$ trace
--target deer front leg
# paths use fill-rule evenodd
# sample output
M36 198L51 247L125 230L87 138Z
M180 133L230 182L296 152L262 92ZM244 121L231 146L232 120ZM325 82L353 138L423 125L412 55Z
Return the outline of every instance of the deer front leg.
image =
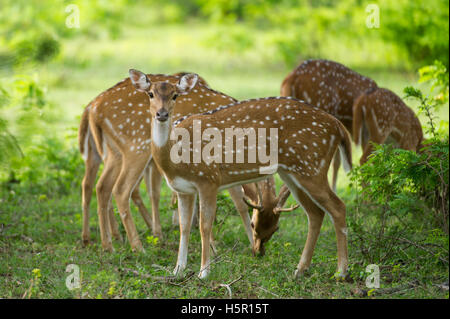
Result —
M163 237L162 230L160 222L159 209L161 182L162 177L159 171L153 161L150 162L144 173L145 180L148 194L151 200L152 208L152 223L153 235L157 237L162 238Z
M251 247L253 247L253 237L252 233L250 217L248 211L248 207L244 200L243 201L244 196L244 192L241 186L238 186L228 189L228 191L234 204L238 211L242 219L246 233L250 243Z
M176 266L173 273L177 276L181 274L186 267L187 261L188 247L191 227L192 221L192 216L195 205L196 194L183 194L177 193L178 199L179 220L180 232L180 238L178 255L177 262Z
M211 237L212 227L214 220L216 211L217 199L217 191L213 189L208 190L202 190L199 195L200 201L200 230L202 246L202 252L201 265L200 272L198 276L201 279L205 279L209 275L210 269L210 259Z

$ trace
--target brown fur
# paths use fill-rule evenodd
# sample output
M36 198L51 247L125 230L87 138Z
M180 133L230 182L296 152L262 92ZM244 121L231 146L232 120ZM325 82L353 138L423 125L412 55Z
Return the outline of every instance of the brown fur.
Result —
M355 101L354 110L353 126L354 138L356 145L361 144L363 150L363 154L360 160L361 164L365 163L373 150L372 143L381 144L392 141L400 148L410 150L417 151L422 143L423 137L422 127L418 119L414 113L396 94L389 90L384 88L380 88L376 90L368 92L362 95Z

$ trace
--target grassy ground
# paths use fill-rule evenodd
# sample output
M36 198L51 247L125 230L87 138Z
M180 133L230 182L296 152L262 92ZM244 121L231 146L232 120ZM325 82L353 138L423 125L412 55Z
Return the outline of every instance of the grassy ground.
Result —
M171 225L170 193L164 185L161 204L164 239L154 240L134 208L133 213L146 253L135 254L130 251L128 243L115 243L115 253L103 253L99 244L95 199L92 203L91 228L93 243L89 248L81 248L81 205L79 181L70 193L52 193L35 194L19 189L0 189L0 297L83 298L227 298L227 290L219 285L235 281L231 287L233 296L237 298L352 298L361 296L353 293L356 288L365 289L365 263L361 264L361 256L351 245L356 239L349 233L349 246L352 282L338 282L333 277L336 267L336 249L334 229L329 219L325 219L310 271L297 282L293 277L307 235L307 219L300 209L285 215L280 222L280 229L268 245L266 256L259 258L253 257L239 217L226 194L220 195L216 224L214 230L219 249L208 281L201 281L195 276L200 266L200 237L197 228L192 231L186 277L177 281L166 281L162 277L170 274L176 262L179 234L179 228ZM154 73L169 73L181 71L194 71L205 77L212 87L240 99L278 95L280 83L290 69L282 65L267 63L271 50L264 51L264 39L262 34L255 34L255 49L240 54L231 50L210 48L206 42L212 41L209 29L194 25L185 30L176 26L145 29L127 29L121 37L115 41L100 38L95 41L78 38L67 42L58 61L35 69L41 81L48 89L48 97L59 120L47 128L51 131L73 136L68 141L77 147L73 129L77 127L83 107L94 97L126 76L131 67ZM397 288L409 283L415 283L398 290L374 292L371 298L448 298L448 293L433 285L448 278L448 265L427 264L427 252L416 252L417 263L401 266L395 261L391 260L381 265L381 288ZM354 68L375 79L381 86L390 88L402 96L402 88L416 83L418 77L412 72L393 71L385 68L366 68L360 63ZM64 284L69 274L64 271L69 263L80 266L82 281L81 289L69 291ZM351 197L347 178L341 171L338 192L345 200ZM353 53L340 62L348 64L357 53ZM441 111L440 118L448 118L448 107ZM358 161L360 150L354 150L354 163Z
M128 243L114 242L115 253L102 253L96 217L91 218L91 225L93 244L87 248L81 248L80 233L81 226L80 199L78 194L51 197L36 195L16 194L2 195L3 200L2 235L0 242L0 296L4 298L36 297L43 298L219 298L228 297L227 290L219 285L237 280L231 287L233 298L360 298L355 289L368 290L365 286L365 276L361 276L360 253L349 245L352 282L340 282L333 278L336 267L336 253L334 229L329 219L325 219L310 269L305 276L295 281L293 276L307 233L307 218L299 209L284 216L280 222L280 229L268 244L266 255L261 258L253 257L241 221L228 198L221 194L214 232L218 245L218 253L215 257L210 278L204 282L196 277L200 266L201 245L198 229L192 229L187 275L179 280L167 281L163 277L171 274L177 255L179 232L178 227L171 225L170 196L165 187L163 194L162 215L164 239L155 240L134 209L134 217L146 252L137 254L131 252ZM418 263L401 265L389 261L380 265L381 273L381 289L373 294L372 298L448 298L448 293L433 285L445 280L448 275L445 265L427 264L427 253L418 253L417 258ZM66 278L71 274L65 272L68 264L79 265L81 273L81 289L69 290L65 287ZM41 276L37 284L35 277L34 269L39 269ZM349 243L357 239L350 233ZM125 238L125 233L121 225L121 232ZM385 289L394 288L393 293Z

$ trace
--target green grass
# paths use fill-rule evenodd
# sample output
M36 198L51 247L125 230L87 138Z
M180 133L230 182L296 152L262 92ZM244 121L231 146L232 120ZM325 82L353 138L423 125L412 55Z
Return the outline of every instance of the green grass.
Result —
M267 254L263 257L253 257L241 221L227 196L220 195L216 223L214 229L218 250L208 281L196 278L199 269L201 248L198 228L192 230L186 277L172 281L166 281L161 277L170 276L176 260L179 235L178 227L171 225L170 194L164 188L162 206L162 222L164 238L156 243L135 209L133 213L145 249L145 253L132 253L128 243L114 242L115 253L106 253L101 250L94 200L92 207L91 229L93 244L83 249L80 241L81 218L78 192L65 197L53 196L2 194L2 230L0 240L0 297L5 298L21 298L29 289L33 280L33 269L39 269L41 273L40 283L25 297L40 298L222 298L228 297L226 289L219 286L240 279L231 286L233 298L360 298L352 293L356 288L365 289L365 275L360 276L366 265L360 265L361 257L353 245L349 246L352 282L340 282L333 278L336 267L336 252L334 228L329 219L325 219L310 269L301 279L295 280L293 276L307 233L307 218L300 210L284 215L280 222L280 229L267 245ZM392 288L417 279L420 283L416 287L391 294L379 295L374 294L373 298L448 298L448 294L433 285L445 280L446 272L444 265L427 265L425 253L416 252L419 263L400 266L388 263L379 265L381 269L381 288ZM71 291L66 288L65 282L68 275L65 271L68 264L75 264L80 267L82 282L81 288ZM349 242L355 241L354 236L350 233ZM121 224L120 230L125 239L125 233Z
M38 298L222 298L228 297L226 289L219 285L238 279L231 287L234 298L354 298L359 296L352 293L356 288L365 289L365 262L357 249L353 233L349 233L349 248L352 282L340 282L333 278L337 263L334 228L329 218L325 219L313 258L313 265L304 277L295 281L293 277L307 234L307 218L301 210L286 214L280 219L280 229L266 247L266 256L259 258L253 257L241 222L227 195L221 195L214 231L219 250L208 281L199 280L196 276L200 266L200 238L198 229L192 229L187 275L196 272L194 276L174 281L164 281L159 277L169 275L175 265L178 249L179 229L171 224L170 192L164 184L162 192L161 217L165 238L153 243L142 219L133 207L134 218L145 248L145 253L132 253L128 243L114 243L115 253L102 253L99 236L95 199L91 206L91 228L93 244L85 249L81 247L80 176L69 194L54 192L39 194L17 187L0 189L0 298L38 297ZM210 48L207 41L213 41L214 30L209 26L195 24L186 26L161 26L144 29L125 29L123 35L117 40L102 38L94 40L81 37L65 42L60 57L55 62L35 69L48 91L47 98L52 104L55 120L46 129L60 136L69 135L68 141L74 148L78 145L72 129L78 126L80 113L91 99L125 77L129 68L138 68L150 73L197 72L206 79L213 88L240 99L278 95L281 82L291 69L279 63L270 63L271 50L264 47L267 43L263 32L254 31L255 45L253 49L243 52ZM398 260L390 260L381 265L381 288L392 288L418 279L419 285L389 294L374 294L372 298L448 298L448 293L434 286L448 278L448 265L430 263L426 252L414 250L405 252L416 262L399 266ZM413 72L392 70L387 67L363 67L364 59L355 52L346 55L341 44L341 48L336 54L336 59L375 79L380 86L387 87L402 96L403 87L416 84L418 76ZM73 263L80 267L82 278L82 289L70 291L65 287L66 266ZM340 170L338 192L348 203L353 195L347 188L349 178ZM34 279L33 269L40 269L41 276L29 291ZM448 104L438 116L442 119L448 118ZM355 148L353 161L357 164L361 151ZM121 231L125 239L125 233L121 224Z

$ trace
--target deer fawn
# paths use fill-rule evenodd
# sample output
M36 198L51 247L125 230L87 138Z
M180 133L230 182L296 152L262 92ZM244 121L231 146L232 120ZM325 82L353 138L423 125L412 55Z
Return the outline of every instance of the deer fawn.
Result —
M392 142L398 147L403 149L416 151L420 149L423 138L422 126L414 113L396 94L389 90L384 88L379 88L370 90L363 94L355 101L353 123L354 140L357 145L361 144L363 151L360 161L361 166L367 161L368 157L373 151L373 147L372 143L382 144Z
M191 218L197 193L199 197L202 253L199 277L204 279L210 272L210 235L216 208L216 197L219 190L264 179L270 174L278 173L296 199L305 209L309 218L309 228L307 240L296 273L301 274L309 265L325 212L329 214L334 222L337 241L339 272L344 276L347 270L347 233L344 204L329 187L327 176L328 167L338 147L346 168L351 169L351 142L347 130L337 119L323 111L291 98L267 98L243 101L176 121L173 126L175 100L190 91L196 84L197 77L194 73L183 76L178 83L154 82L142 72L130 69L130 76L136 88L148 94L152 134L151 146L153 159L171 188L177 192L180 218L180 240L178 258L174 273L178 274L186 267ZM270 156L265 152L266 141L270 142ZM248 161L244 160L244 150L248 150ZM256 143L255 128L258 128L258 147ZM177 133L182 135L181 141L175 141ZM271 133L270 138L265 137L268 129ZM259 157L253 156L257 149ZM238 138L240 132L246 134ZM271 154L274 146L276 154Z
M302 63L287 76L282 83L281 88L281 95L295 97L303 100L331 114L341 121L350 133L355 134L352 132L353 106L355 101L362 93L371 88L376 88L377 84L372 80L336 62L325 60L309 60ZM340 164L340 159L337 154L334 160L332 182L333 190L336 190L337 176Z
M101 94L90 103L83 114L79 132L80 151L85 159L86 167L86 174L83 180L83 227L82 238L84 243L89 242L89 202L98 169L102 159L105 163L103 171L96 187L97 191L99 221L102 246L105 250L112 251L111 232L116 238L120 238L118 227L113 215L111 200L113 193L131 246L133 250L142 250L142 245L131 217L129 207L130 196L137 205L148 226L152 226L155 235L162 236L158 210L161 175L150 159L152 154L150 147L151 136L150 127L150 115L148 105L148 98L145 94L134 89L129 77ZM174 116L180 116L192 113L203 112L221 105L225 105L237 100L212 90L200 83L190 93L177 99ZM252 234L247 206L243 200L243 192L241 187L233 187L229 192L243 220L247 235L252 245ZM143 174L152 203L153 221L151 220L139 194L139 190L136 186L141 180ZM180 76L154 75L148 75L154 81L178 82Z

